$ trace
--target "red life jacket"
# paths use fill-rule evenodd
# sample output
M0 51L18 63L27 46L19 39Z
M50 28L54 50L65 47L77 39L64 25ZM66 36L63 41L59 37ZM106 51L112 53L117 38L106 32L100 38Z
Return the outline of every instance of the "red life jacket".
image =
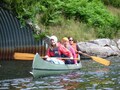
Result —
M59 48L57 47L54 48L49 50L49 53L51 57L61 57L59 50Z

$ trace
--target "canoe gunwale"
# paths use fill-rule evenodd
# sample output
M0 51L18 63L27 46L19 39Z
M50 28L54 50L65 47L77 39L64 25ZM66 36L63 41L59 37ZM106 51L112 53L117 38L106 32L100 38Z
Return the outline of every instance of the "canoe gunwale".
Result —
M50 71L62 71L75 70L80 70L80 68L72 69L44 69L36 68L32 68L33 70L37 70Z

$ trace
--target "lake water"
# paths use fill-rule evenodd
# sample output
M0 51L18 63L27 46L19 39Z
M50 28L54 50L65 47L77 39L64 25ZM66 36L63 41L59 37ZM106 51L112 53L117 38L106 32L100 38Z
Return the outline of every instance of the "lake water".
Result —
M76 72L71 73L57 76L52 76L40 78L36 80L34 79L33 78L29 72L31 71L31 69L32 61L5 61L1 60L0 63L0 90L69 90L91 90L120 90L120 57L110 57L106 59L111 61L111 65L109 66L105 66L93 61L94 60L82 60L82 64L83 66L81 70Z

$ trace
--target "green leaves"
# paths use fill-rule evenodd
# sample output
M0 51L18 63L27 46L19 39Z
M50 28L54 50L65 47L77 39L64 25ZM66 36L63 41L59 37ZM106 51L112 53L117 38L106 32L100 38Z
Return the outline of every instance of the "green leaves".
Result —
M120 25L119 20L110 14L104 5L101 1L102 0L2 0L6 2L8 6L5 8L8 8L13 11L23 24L24 25L26 20L30 19L32 23L35 24L41 24L47 27L48 26L57 25L61 25L63 18L66 17L66 19L73 19L78 20L81 22L83 22L90 26L94 26L92 27L97 28L96 31L98 35L96 36L101 37L112 37L112 35L118 32L119 30ZM114 33L110 36L109 34L108 36L107 34L108 31L110 35L111 34L110 32ZM106 29L109 27L110 30ZM119 2L116 0L115 0L115 2ZM113 1L110 2L113 3ZM38 15L39 17L36 16Z

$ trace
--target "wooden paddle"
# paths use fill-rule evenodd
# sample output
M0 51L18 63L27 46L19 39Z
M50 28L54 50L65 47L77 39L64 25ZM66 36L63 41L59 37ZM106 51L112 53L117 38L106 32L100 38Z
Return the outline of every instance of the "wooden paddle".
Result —
M17 60L33 60L35 54L27 53L20 53L16 52L14 55L14 59ZM110 61L107 60L99 57L93 56L91 56L85 53L79 52L82 54L86 56L91 58L93 60L104 65L109 66L110 65ZM59 59L65 59L63 60L69 59L71 58L61 58ZM75 58L73 59L79 60L79 58ZM46 57L41 57L44 58Z
M80 52L79 54L81 54L85 56L89 57L93 60L106 66L109 66L110 65L110 61L107 60L99 57L93 56L88 55L88 54Z
M14 59L17 60L33 60L35 54L27 53L21 53L15 52L14 55Z
M27 53L20 53L16 52L15 54L14 52L14 59L17 60L33 60L35 54ZM65 58L55 57L58 58L66 60L71 59L69 58ZM72 59L81 60L78 58L74 58ZM41 58L45 58L43 55Z

